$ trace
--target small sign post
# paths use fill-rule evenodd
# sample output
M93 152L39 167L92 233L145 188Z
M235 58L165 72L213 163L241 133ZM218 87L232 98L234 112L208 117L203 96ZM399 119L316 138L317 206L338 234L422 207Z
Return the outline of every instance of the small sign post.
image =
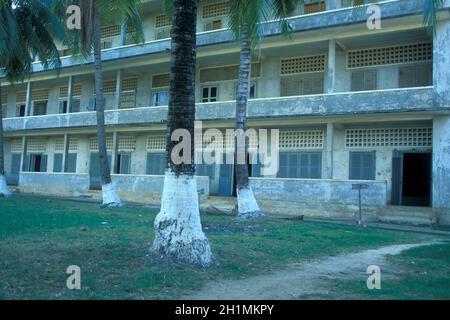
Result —
M368 189L369 185L367 184L352 184L352 189L354 190L358 190L359 209L359 220L357 221L357 225L360 226L364 225L363 224L362 219L362 211L361 194L361 190L366 189Z

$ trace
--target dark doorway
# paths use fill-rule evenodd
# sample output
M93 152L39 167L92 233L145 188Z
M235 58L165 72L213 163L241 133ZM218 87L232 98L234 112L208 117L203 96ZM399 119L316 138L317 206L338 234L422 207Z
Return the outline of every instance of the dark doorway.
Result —
M431 184L432 158L431 153L403 153L403 173L401 194L402 196L402 205L409 206L422 206L426 207L431 205Z

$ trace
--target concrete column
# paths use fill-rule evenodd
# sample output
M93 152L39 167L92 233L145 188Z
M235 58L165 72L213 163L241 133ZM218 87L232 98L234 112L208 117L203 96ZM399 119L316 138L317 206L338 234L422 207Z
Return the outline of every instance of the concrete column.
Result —
M450 116L446 115L441 116L436 116L433 120L433 141L432 188L433 192L432 197L432 203L438 216L439 223L450 225Z
M68 83L68 97L67 108L66 113L70 113L72 108L73 92L73 76L69 76Z
M336 64L336 43L334 39L330 39L329 41L328 60L327 58L328 63L327 74L327 93L334 93L335 91Z
M22 147L21 160L20 169L21 167L21 172L25 172L28 171L26 160L27 152L27 138L28 137L24 136L22 138Z
M62 171L63 173L67 172L68 164L69 145L69 136L68 134L64 134L64 146L62 162Z
M326 6L326 10L333 10L337 8L337 2L340 0L327 0Z
M111 166L110 171L111 169L111 174L115 174L117 171L117 165L118 147L118 138L119 140L118 134L119 133L115 132L113 134L113 146L111 158Z
M120 46L124 46L126 43L126 28L125 24L122 24L120 28Z
M327 124L326 137L326 166L325 170L326 174L325 179L333 179L333 159L334 137L334 125L333 123L329 123Z
M118 110L119 109L120 109L121 94L122 88L122 71L119 69L117 72L116 81L116 85L115 100L114 109Z
M439 21L437 25L436 34L433 41L433 83L436 96L436 101L441 107L450 106L450 73L447 71L450 70L450 56L447 49L450 48L450 20L445 20L443 21Z
M32 95L32 86L31 82L28 82L27 85L26 101L25 112L25 116L30 116L31 114Z

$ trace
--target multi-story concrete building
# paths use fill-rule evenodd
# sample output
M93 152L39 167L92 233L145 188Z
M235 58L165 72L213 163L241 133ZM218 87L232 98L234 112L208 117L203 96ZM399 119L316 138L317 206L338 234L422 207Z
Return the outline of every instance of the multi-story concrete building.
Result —
M381 29L367 28L367 10L353 10L351 0L313 1L299 8L289 21L293 31L290 39L282 35L276 21L264 24L265 37L252 64L252 83L248 114L249 128L280 128L280 170L276 176L258 178L258 165L252 166L252 183L257 198L264 203L275 201L293 204L300 211L330 215L351 215L356 211L357 193L351 186L361 179L369 187L361 192L368 212L379 212L388 205L429 207L444 222L450 219L450 2L441 10L436 35L430 34L423 26L423 0L401 0L376 3L381 11ZM22 191L67 195L86 195L100 187L97 153L93 63L71 56L61 47L64 56L59 76L53 71L45 71L37 62L29 82L3 86L6 169L8 183ZM165 131L167 118L170 22L162 11L161 1L149 1L141 7L146 43L130 44L125 30L119 26L104 26L102 30L108 145L113 176L123 199L147 201L158 198L163 185ZM203 128L234 128L236 86L240 47L227 27L227 1L201 1L198 14L197 119L203 121ZM233 165L204 165L198 167L199 189L206 195L233 196Z

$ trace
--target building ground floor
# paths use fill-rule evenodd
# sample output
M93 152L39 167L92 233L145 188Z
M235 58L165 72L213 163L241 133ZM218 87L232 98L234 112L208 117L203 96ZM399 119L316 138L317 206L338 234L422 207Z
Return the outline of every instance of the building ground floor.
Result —
M389 205L434 208L441 221L450 220L450 120L448 115L383 115L359 116L328 119L273 119L249 120L249 127L256 129L279 129L279 168L276 174L262 176L260 161L249 165L249 172L256 197L260 201L298 204L329 216L351 216L357 211L358 195L354 185L363 183L362 204L373 214ZM84 196L101 188L98 158L98 145L94 128L76 128L63 131L34 132L29 134L8 134L5 143L5 166L8 184L17 186L20 191L71 196ZM158 201L163 188L165 164L165 127L160 126L127 128L129 127L108 128L107 145L109 161L114 180L122 197L130 201ZM197 164L198 187L200 196L233 197L236 190L233 164ZM204 129L213 128L223 131L233 127L233 123L217 122L204 123Z

